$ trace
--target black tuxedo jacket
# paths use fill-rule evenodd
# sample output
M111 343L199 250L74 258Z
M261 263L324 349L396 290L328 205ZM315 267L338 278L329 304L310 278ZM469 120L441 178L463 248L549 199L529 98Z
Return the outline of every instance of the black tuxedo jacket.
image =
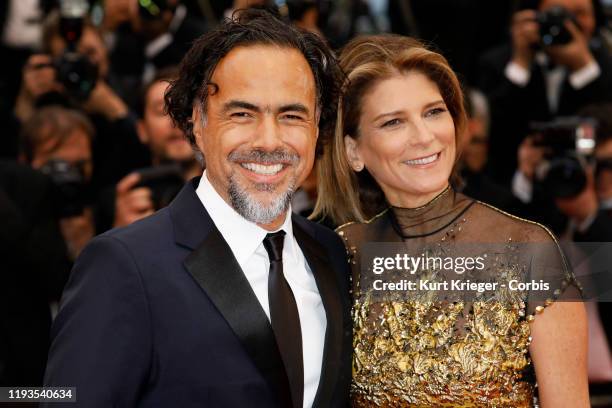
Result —
M94 239L78 259L62 298L60 310L52 329L52 342L45 378L46 386L75 386L78 407L287 407L291 404L288 382L270 323L229 247L205 210L195 192L198 179L187 184L172 203L152 216L124 228L110 231ZM349 273L344 246L333 231L293 215L294 234L312 270L326 311L327 327L321 377L314 407L338 407L347 405L351 354L351 326L348 284Z
M607 49L594 40L591 51L601 70L599 77L581 89L573 89L567 76L562 85L557 113L550 112L547 96L544 71L539 64L533 63L531 67L530 80L525 87L519 87L506 78L504 70L512 57L512 49L510 45L503 45L488 52L481 58L479 72L479 86L489 98L491 119L490 156L496 159L489 161L493 177L499 182L509 185L510 180L516 169L517 159L517 148L527 134L529 121L548 121L557 116L576 115L580 109L590 104L612 101L612 59Z

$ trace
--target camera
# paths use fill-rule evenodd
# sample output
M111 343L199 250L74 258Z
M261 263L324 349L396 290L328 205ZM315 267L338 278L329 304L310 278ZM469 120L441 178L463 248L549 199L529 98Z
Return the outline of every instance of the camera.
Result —
M88 57L77 52L77 46L82 34L84 19L87 13L89 6L85 0L65 0L61 2L60 13L60 33L67 45L65 52L54 62L54 66L57 72L57 79L65 88L68 95L78 101L86 101L97 83L99 73L98 67L91 62Z
M167 206L176 196L183 186L184 182L182 175L183 170L180 164L166 164L137 170L140 176L140 182L133 188L146 187L150 189L152 194L153 209L158 210Z
M545 159L536 170L536 178L542 185L545 191L553 197L564 198L574 197L584 190L587 182L586 169L593 157L597 127L597 123L593 118L571 117L561 117L549 122L531 122L529 131L533 134L534 146L545 147Z
M536 13L536 19L539 24L541 46L565 45L572 41L572 35L565 26L566 21L570 20L576 23L575 17L566 9L560 6L553 6L545 11Z
M58 216L62 218L80 215L82 214L87 203L88 190L84 175L82 170L79 166L75 166L64 160L58 159L52 159L45 163L39 170L50 178L56 188L56 193Z

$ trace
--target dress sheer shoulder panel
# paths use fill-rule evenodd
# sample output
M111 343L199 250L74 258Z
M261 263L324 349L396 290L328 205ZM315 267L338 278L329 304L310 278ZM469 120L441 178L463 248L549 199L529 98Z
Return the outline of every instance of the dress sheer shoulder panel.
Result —
M509 244L515 245L521 255L520 260L528 265L527 273L523 283L527 285L526 295L527 313L526 319L531 322L539 314L556 301L579 301L581 297L581 289L555 235L544 225L512 215L485 203L478 202L474 209L473 217L481 221L483 243L489 240L487 231L494 231L499 238L506 239Z

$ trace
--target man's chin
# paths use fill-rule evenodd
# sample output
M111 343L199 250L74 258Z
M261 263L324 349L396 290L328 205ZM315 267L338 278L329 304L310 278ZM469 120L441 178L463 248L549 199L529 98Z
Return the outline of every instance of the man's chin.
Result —
M268 223L276 219L285 213L288 209L293 193L293 189L290 184L281 186L274 184L250 183L246 189L244 183L234 183L230 185L229 194L232 205L237 212L250 221L257 223L264 224Z
M276 191L270 192L263 190L258 190L256 191L249 191L246 196L251 203L262 208L269 208L273 206L281 198L282 194L277 193Z

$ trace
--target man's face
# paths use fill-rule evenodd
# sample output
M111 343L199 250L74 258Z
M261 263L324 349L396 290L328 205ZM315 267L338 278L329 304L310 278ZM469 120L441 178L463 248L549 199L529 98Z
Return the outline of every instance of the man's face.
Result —
M592 1L590 0L543 0L540 4L539 10L544 11L554 6L562 6L575 16L579 26L588 39L593 36L596 24Z
M152 155L154 165L166 161L186 162L194 159L194 153L189 143L180 129L174 126L172 120L164 111L164 93L168 85L166 81L158 81L150 86L145 96L144 116L138 125L138 131L141 142L148 145Z
M75 129L61 144L57 145L57 138L51 138L41 145L36 148L31 164L33 168L38 169L53 159L58 159L63 160L76 167L82 170L86 181L91 180L92 170L92 156L91 143L87 134L82 129Z
M294 49L263 45L235 48L222 59L212 75L211 82L218 86L218 91L208 96L205 124L200 117L201 108L194 105L194 127L197 143L206 160L208 178L218 193L244 217L270 229L278 227L284 219L292 193L308 175L313 165L316 141L318 136L318 114L316 106L316 90L314 77L309 65L301 53Z
M474 118L469 118L466 138L462 153L462 159L467 167L469 169L473 172L478 173L482 171L488 160L488 139L484 122L481 118L473 117Z

